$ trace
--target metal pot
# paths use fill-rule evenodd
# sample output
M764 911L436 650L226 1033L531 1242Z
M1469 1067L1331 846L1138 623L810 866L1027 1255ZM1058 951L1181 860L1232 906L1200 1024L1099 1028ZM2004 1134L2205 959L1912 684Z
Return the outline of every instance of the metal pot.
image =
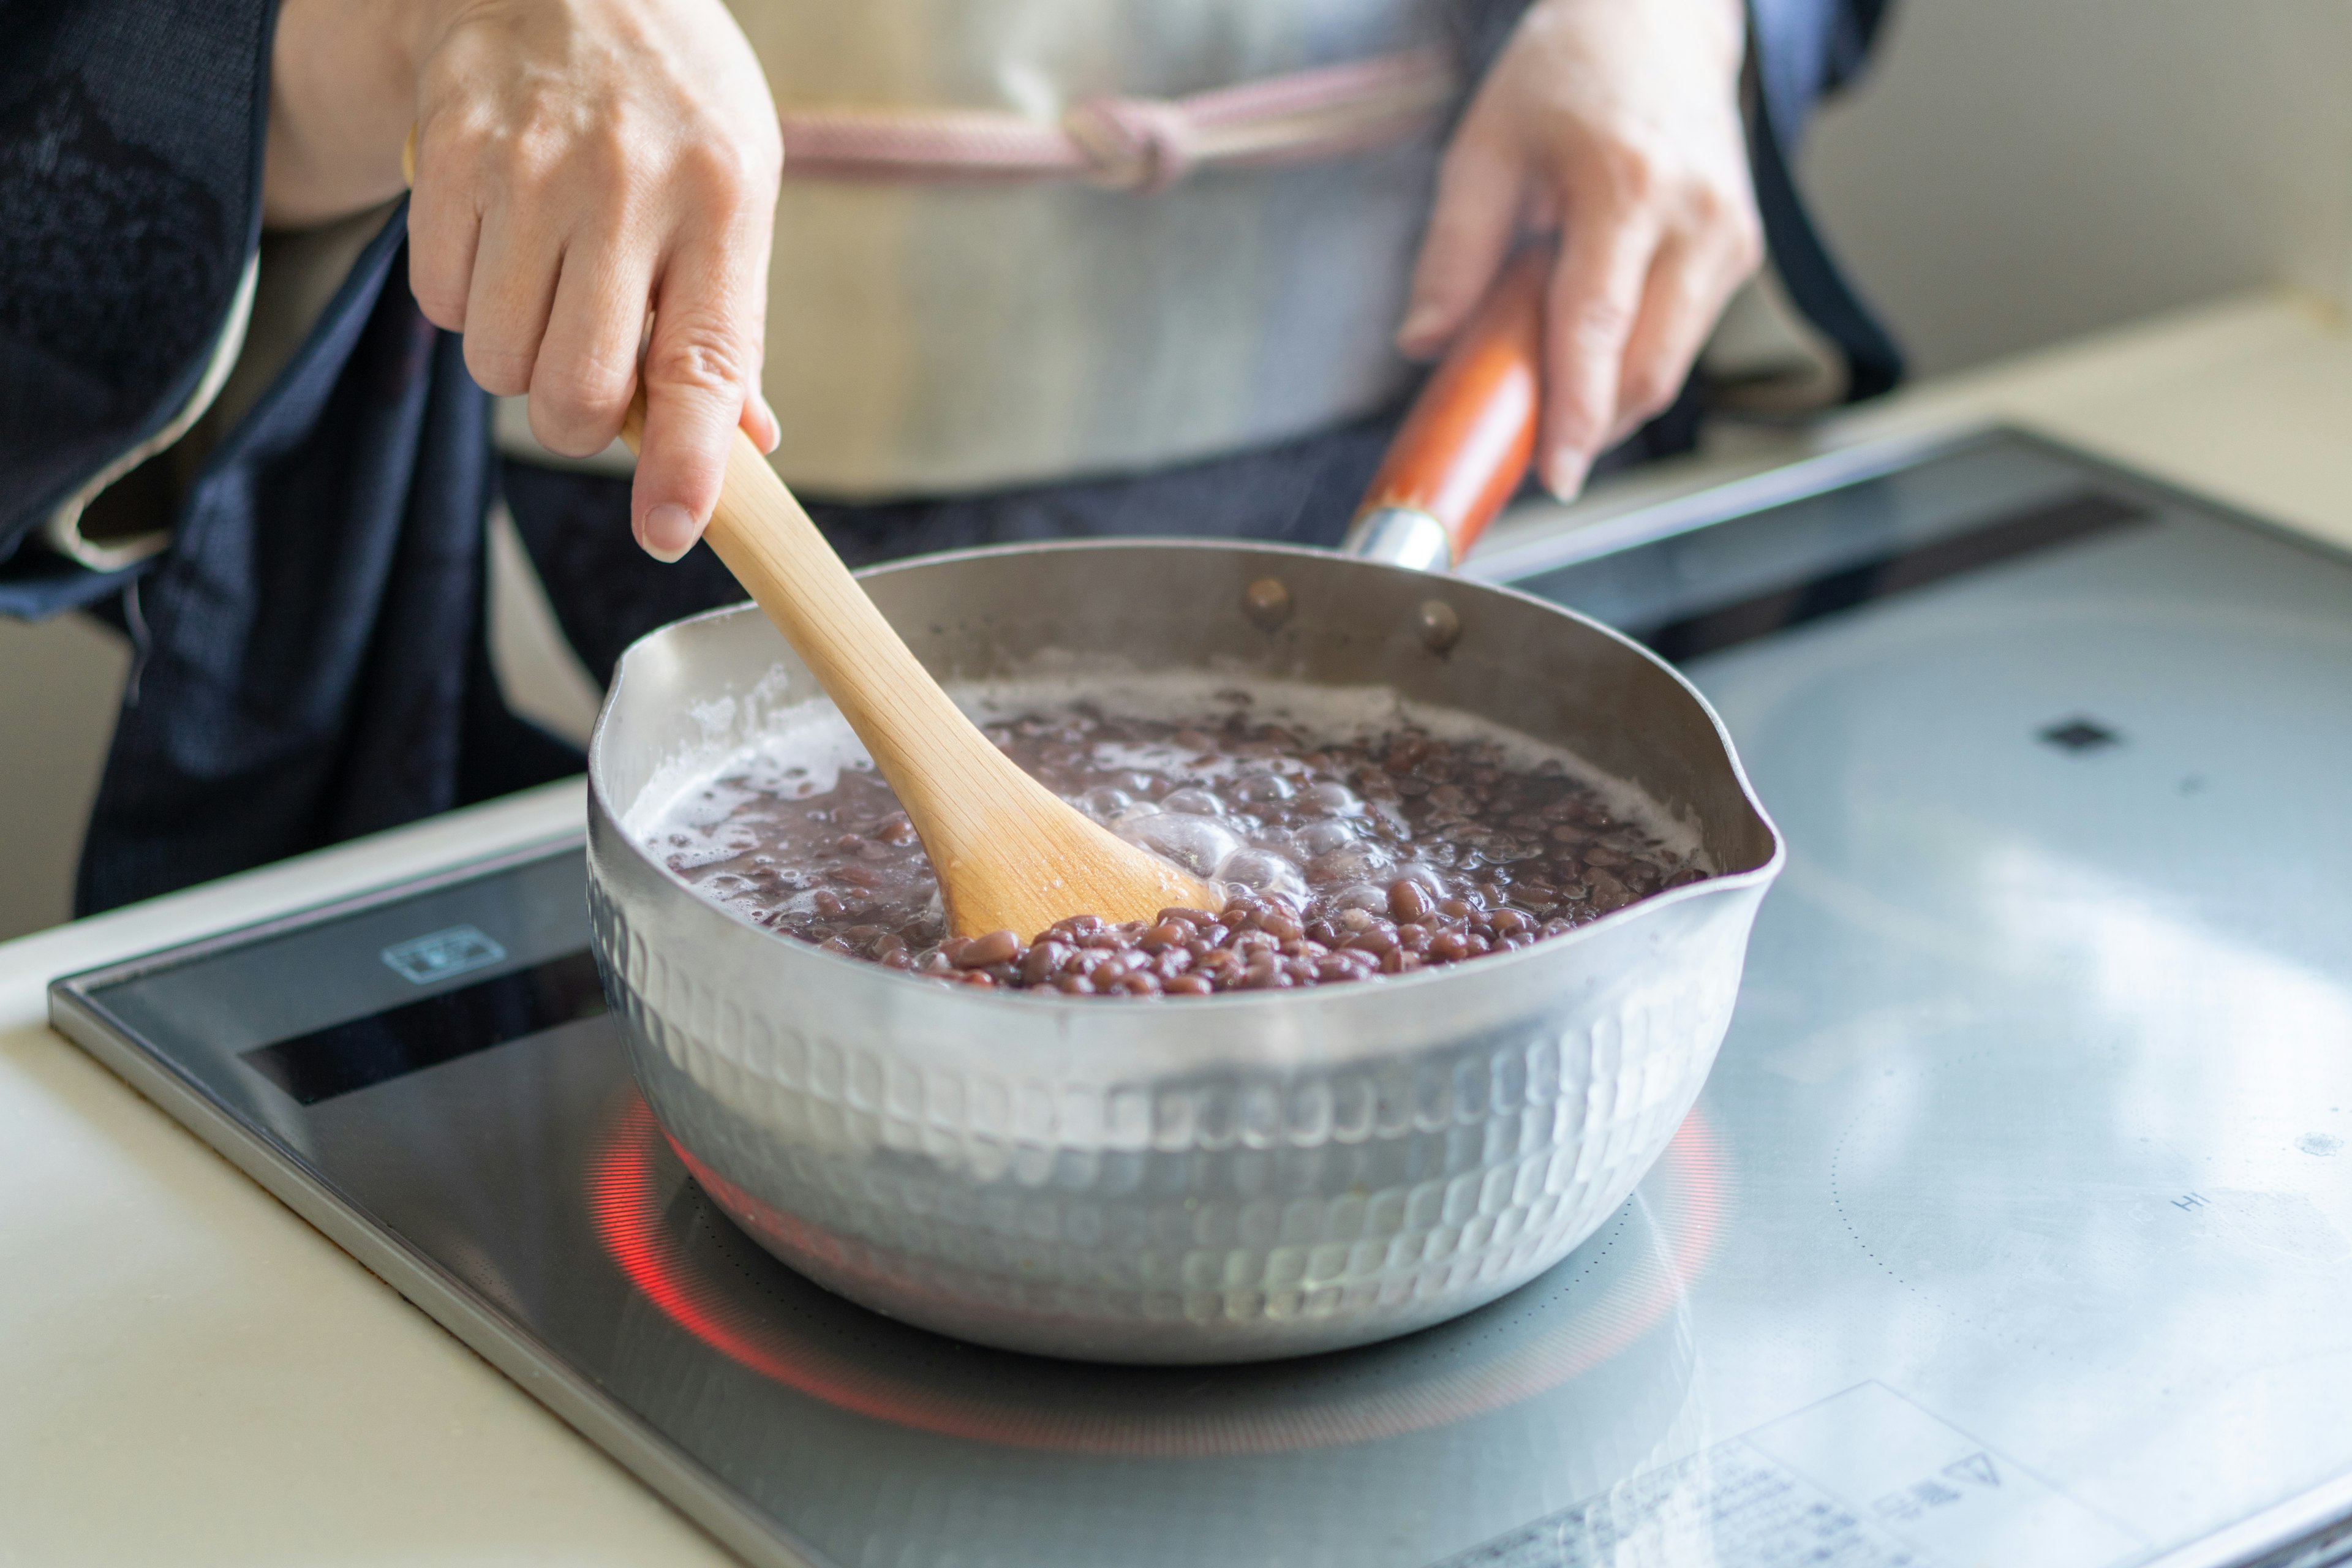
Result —
M1044 653L1106 678L1200 669L1327 686L1379 685L1567 747L1693 825L1720 876L1659 894L1532 948L1373 983L1149 1003L950 988L782 938L698 896L620 822L658 770L684 757L719 757L821 692L776 631L749 605L683 621L643 638L622 659L590 748L590 887L594 947L646 1099L698 1181L760 1242L819 1284L892 1317L984 1343L1055 1356L1145 1363L1230 1362L1325 1351L1399 1334L1473 1310L1551 1267L1614 1210L1664 1147L1697 1094L1729 1021L1754 913L1785 856L1712 710L1669 666L1607 628L1523 594L1326 552L1214 543L1092 542L987 549L881 568L863 575L876 604L949 689L1014 678ZM1392 516L1362 531L1376 540L1416 533Z

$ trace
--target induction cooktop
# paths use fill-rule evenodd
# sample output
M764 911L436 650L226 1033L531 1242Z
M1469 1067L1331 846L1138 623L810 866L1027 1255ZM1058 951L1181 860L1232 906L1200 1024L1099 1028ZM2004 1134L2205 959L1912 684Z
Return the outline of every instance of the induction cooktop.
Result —
M803 1281L738 1233L679 1167L632 1087L587 952L581 846L562 841L58 983L55 1022L736 1551L755 1563L834 1565L1346 1564L1355 1568L1580 1568L1605 1564L1865 1568L2312 1568L2352 1558L2352 560L2021 434L1993 431L1937 447L1840 455L1723 498L1517 543L1481 572L1612 622L1679 663L1720 710L1792 853L1757 927L1738 1015L1707 1090L1653 1174L1590 1242L1534 1284L1454 1323L1364 1351L1237 1369L1136 1370L1038 1360L961 1345L865 1312Z

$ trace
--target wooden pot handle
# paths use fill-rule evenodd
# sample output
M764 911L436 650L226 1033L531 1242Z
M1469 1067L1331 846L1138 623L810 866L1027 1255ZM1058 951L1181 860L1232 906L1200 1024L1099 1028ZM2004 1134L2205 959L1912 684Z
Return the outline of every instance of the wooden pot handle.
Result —
M1347 545L1351 552L1427 569L1442 569L1458 563L1520 486L1533 454L1539 402L1544 294L1553 253L1549 246L1528 247L1510 260L1415 400L1360 506Z

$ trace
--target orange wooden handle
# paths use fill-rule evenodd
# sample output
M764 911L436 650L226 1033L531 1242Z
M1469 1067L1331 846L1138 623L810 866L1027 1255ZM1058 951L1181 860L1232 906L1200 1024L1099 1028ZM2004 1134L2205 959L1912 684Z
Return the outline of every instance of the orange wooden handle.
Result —
M1533 454L1539 399L1544 291L1551 259L1550 247L1530 247L1511 260L1415 400L1358 510L1359 520L1383 508L1404 508L1427 513L1444 525L1457 563L1520 486Z

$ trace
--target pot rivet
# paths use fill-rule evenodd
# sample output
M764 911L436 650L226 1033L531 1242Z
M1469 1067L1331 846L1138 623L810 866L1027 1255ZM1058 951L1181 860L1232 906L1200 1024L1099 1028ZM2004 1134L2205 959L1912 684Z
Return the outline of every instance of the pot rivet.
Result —
M1243 608L1248 618L1264 630L1273 631L1288 619L1293 607L1291 594L1286 584L1278 579L1269 577L1256 580L1247 585L1243 594Z
M1432 599L1423 603L1418 609L1416 618L1422 642L1430 652L1443 654L1454 645L1463 631L1460 617L1452 605L1445 601Z

